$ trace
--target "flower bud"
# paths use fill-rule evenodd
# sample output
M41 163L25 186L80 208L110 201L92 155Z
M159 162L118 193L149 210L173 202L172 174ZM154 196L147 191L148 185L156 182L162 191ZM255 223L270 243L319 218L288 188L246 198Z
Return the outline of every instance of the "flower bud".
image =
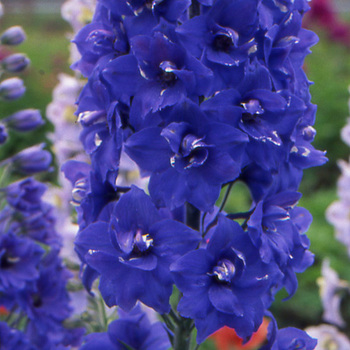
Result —
M46 144L39 144L41 145L36 145L23 150L11 158L12 162L12 166L13 166L15 170L21 173L29 175L43 171L48 171L52 160L51 154L47 151L42 149Z
M8 101L17 99L21 97L25 92L25 88L22 80L16 77L15 77L4 80L0 84L0 100L8 100Z
M22 27L18 26L13 26L9 28L4 32L3 33L0 38L0 43L6 45L18 45L23 42L26 38L26 35Z
M16 131L20 132L24 132L32 130L44 124L40 111L35 109L26 109L17 112L6 118L2 120L8 127Z
M8 136L5 126L2 124L0 124L0 145L4 144L7 140Z
M15 73L23 71L30 63L29 59L25 54L17 53L18 54L14 54L7 57L1 61L1 64L4 70L11 73Z

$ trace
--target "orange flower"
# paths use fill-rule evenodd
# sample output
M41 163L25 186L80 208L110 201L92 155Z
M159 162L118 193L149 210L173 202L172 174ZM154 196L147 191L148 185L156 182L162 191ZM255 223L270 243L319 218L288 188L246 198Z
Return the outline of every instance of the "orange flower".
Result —
M263 343L266 338L267 334L267 329L269 322L265 317L262 323L257 332L253 333L252 337L247 343L243 345L243 340L236 333L233 329L225 326L214 333L210 338L213 339L218 350L251 350L256 348Z
M8 311L5 306L1 305L0 306L0 317L3 316L7 316L9 312Z

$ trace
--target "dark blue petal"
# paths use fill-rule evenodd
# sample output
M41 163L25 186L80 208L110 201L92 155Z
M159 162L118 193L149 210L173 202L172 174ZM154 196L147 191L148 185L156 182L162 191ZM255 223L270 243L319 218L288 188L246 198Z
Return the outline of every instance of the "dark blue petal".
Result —
M138 257L132 258L125 260L121 258L119 260L121 263L131 267L146 271L150 271L155 269L157 266L158 261L156 256L152 254L147 254L149 255L145 255Z
M122 196L116 205L113 213L118 219L119 229L124 232L128 232L134 230L135 232L137 228L143 229L147 234L152 224L160 220L160 216L157 210L150 197L146 195L144 191L140 189L135 186L132 186L131 190Z
M201 291L200 289L187 292L179 301L177 309L181 316L191 318L205 318L213 307L209 299L207 289L203 288Z
M174 168L170 168L162 173L153 173L150 179L149 188L150 194L157 206L161 207L166 206L172 210L184 204L187 198L188 189L186 183L184 183L183 178Z
M130 136L125 143L125 152L138 164L140 168L147 171L156 172L163 171L170 166L170 159L172 155L170 148L164 138L160 134L162 129L153 127L154 128L146 128Z
M84 344L80 349L81 350L94 350L98 349L109 350L119 350L119 349L115 347L115 345L111 342L107 333L93 333L88 335L85 339L85 343Z
M142 78L139 73L137 62L134 56L130 54L121 56L111 61L103 71L102 73L106 81L111 85L114 99L119 99L125 95L129 97L130 96L135 94L142 82Z
M77 252L84 256L88 250L99 251L110 254L114 255L118 254L116 250L113 246L111 242L109 237L108 230L109 225L105 222L97 222L89 225L84 230L80 231L76 238L75 243Z
M223 286L215 283L210 287L208 295L210 300L212 304L218 311L229 314L233 314L240 317L244 316L244 311L241 302L229 287Z
M182 43L191 54L193 54L196 58L200 58L205 44L205 37L207 30L206 16L197 16L185 22L182 25L177 27L176 30Z
M186 253L191 250L196 248L201 239L200 234L187 226L179 222L167 219L160 221L151 226L150 233L154 239L154 245L153 250L157 256L161 257L170 256L174 256L182 255Z

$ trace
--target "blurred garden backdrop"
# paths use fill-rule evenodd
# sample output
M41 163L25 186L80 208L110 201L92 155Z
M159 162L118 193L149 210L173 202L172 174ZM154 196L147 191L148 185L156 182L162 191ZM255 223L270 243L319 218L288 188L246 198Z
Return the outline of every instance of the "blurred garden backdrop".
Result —
M338 159L348 160L350 149L340 140L340 131L349 116L350 54L350 40L344 28L350 27L350 0L334 1L334 11L345 31L341 34L334 32L317 13L305 18L305 24L318 34L320 40L306 60L305 69L307 76L314 84L311 88L312 100L318 107L316 125L317 135L314 144L315 148L327 151L328 163L322 167L306 170L300 190L303 194L300 204L311 212L314 219L308 234L311 241L311 250L316 257L314 266L300 276L299 280L300 286L295 296L289 300L282 302L286 294L280 293L278 302L274 303L273 310L280 327L293 326L300 328L321 323L322 309L317 283L323 259L329 257L333 268L338 272L341 278L350 281L349 259L345 246L334 239L334 228L325 220L325 209L337 198L336 183L340 173L337 164ZM18 101L0 105L1 118L23 108L39 108L44 116L46 107L51 100L52 90L58 82L57 75L62 72L70 73L69 50L69 26L61 17L60 12L61 0L3 0L6 15L0 20L0 32L12 25L21 25L29 37L20 50L31 58L31 67L22 75L28 92ZM21 134L11 134L11 141L1 148L1 159L10 155L23 148ZM45 132L52 130L53 126L48 123L26 137L25 145L31 137L31 145L42 141L49 142L45 138ZM236 201L245 201L245 193L243 189L231 195L230 205L234 206ZM341 305L348 324L347 334L350 335L350 302ZM55 171L46 180L55 180ZM10 52L0 52L0 56L8 55Z

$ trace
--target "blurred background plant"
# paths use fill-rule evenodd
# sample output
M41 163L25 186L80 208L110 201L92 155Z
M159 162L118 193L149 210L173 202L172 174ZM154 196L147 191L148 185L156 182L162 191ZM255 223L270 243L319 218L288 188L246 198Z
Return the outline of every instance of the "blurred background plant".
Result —
M300 286L295 296L289 301L281 301L287 294L280 293L272 310L278 321L280 327L292 326L303 328L322 323L323 308L316 281L321 276L322 262L329 257L330 264L337 272L341 280L350 281L349 259L346 246L334 239L334 229L325 219L326 208L337 198L336 185L340 172L336 162L340 159L348 159L349 150L340 139L340 131L349 115L348 102L348 86L350 82L350 6L347 0L312 0L311 5L312 9L305 19L305 24L319 35L320 41L312 50L314 54L307 56L305 69L309 79L315 83L311 88L312 102L319 106L315 125L318 135L314 143L315 148L327 150L329 162L321 168L306 170L300 191L304 194L299 204L311 212L314 218L308 234L311 241L311 250L316 255L315 265L299 277ZM59 73L71 74L69 41L71 29L69 25L62 17L60 11L64 0L4 0L3 4L6 10L6 17L0 19L0 33L15 23L21 25L25 30L29 38L21 47L21 51L31 58L31 67L25 71L22 77L28 92L21 99L0 106L0 117L8 116L21 109L32 108L39 109L45 120L47 105L52 101L52 91L59 81ZM0 149L0 159L16 153L26 145L41 142L52 143L45 135L54 129L53 123L48 122L43 126L31 132L24 141L20 133L15 131L10 131L10 141ZM348 324L343 330L345 334L350 335L350 307L344 301L343 308L349 310L344 317ZM245 200L245 187L233 194L231 198ZM1 48L0 57L4 58L14 53L8 46L6 49ZM46 175L46 179L57 183L57 171ZM209 340L208 345L203 345L200 349L212 348L215 340ZM236 344L236 349L241 349L240 345Z

